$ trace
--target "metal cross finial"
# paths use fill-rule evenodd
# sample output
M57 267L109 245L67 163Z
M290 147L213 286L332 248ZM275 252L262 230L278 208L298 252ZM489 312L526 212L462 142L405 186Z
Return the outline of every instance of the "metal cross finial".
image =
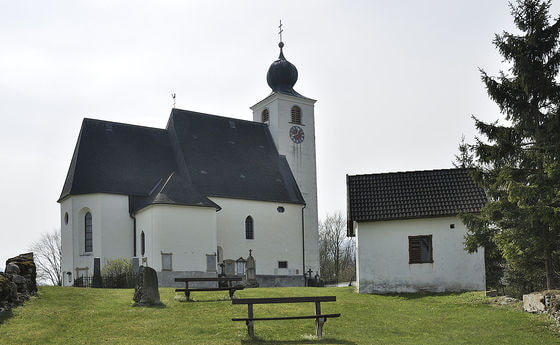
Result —
M171 93L171 94L173 101L173 108L175 108L176 104L176 93Z
M282 23L280 19L279 30L280 43L281 41L282 43L282 34L283 30L282 27Z

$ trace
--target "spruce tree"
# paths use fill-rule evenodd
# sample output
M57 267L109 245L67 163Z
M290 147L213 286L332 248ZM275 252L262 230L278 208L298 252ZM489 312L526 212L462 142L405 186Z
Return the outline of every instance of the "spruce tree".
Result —
M521 0L510 6L514 22L521 33L517 34L505 32L495 35L493 42L509 67L507 72L500 71L499 76L491 76L481 69L481 76L490 98L497 103L504 118L501 122L486 123L474 117L475 125L480 135L473 146L477 165L474 173L477 180L485 189L490 200L479 216L464 216L469 229L466 244L468 250L473 251L480 245L495 245L509 265L521 267L537 260L541 262L546 281L546 288L551 289L555 284L555 275L553 271L553 259L560 248L560 88L558 80L560 63L560 16L551 21L549 13L551 1L529 0Z

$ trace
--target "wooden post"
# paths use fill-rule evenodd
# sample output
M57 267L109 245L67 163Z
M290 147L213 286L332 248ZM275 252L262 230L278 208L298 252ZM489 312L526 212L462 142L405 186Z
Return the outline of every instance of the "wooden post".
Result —
M251 338L255 337L254 336L254 332L253 317L253 304L248 304L248 319L251 319L247 321L248 333Z
M322 331L324 320L323 318L316 318L316 334L317 338L321 339L322 337ZM320 302L315 302L315 315L321 315L321 309Z
M188 285L189 285L188 281L185 281L185 295L188 302L190 299L190 293Z

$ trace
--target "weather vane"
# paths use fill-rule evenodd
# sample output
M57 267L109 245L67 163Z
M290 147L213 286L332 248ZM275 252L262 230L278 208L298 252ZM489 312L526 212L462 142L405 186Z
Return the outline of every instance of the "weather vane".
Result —
M176 93L171 93L171 96L173 100L173 108L175 108L176 104Z
M280 43L281 41L282 43L282 34L283 30L282 27L282 23L280 19L279 30Z

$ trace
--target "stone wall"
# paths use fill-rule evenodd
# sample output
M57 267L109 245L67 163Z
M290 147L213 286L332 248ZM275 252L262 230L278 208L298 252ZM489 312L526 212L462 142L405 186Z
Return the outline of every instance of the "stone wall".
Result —
M7 259L5 267L5 272L0 274L0 321L11 314L11 309L20 305L31 296L37 295L36 274L36 268L33 257L33 253L25 253L13 258Z

